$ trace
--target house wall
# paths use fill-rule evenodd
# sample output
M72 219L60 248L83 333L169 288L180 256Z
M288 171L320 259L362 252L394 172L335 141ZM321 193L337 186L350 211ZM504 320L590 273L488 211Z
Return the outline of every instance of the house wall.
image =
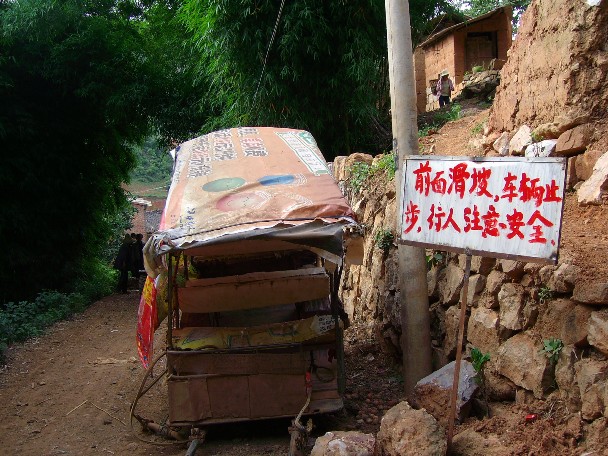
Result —
M415 74L416 96L417 112L424 112L427 101L428 93L427 94L428 85L425 70L425 54L421 47L417 47L414 51L414 68Z
M430 81L438 79L438 76L441 71L446 70L453 76L455 73L455 47L454 36L450 34L443 38L432 43L423 49L424 57L424 73L426 93L427 95L423 105L421 104L418 105L418 112L430 111L439 107L435 96L430 91Z
M137 211L133 214L132 222L133 226L129 232L137 233L146 234L145 214L147 207L146 205L136 203L132 203L133 208Z
M453 83L457 84L461 83L465 73L472 70L465 67L466 58L465 49L466 38L468 33L491 32L496 32L497 48L497 59L494 65L494 69L501 69L507 58L507 52L511 46L512 40L511 8L503 8L500 12L484 20L479 21L457 30L454 32L455 66L455 73L456 79Z
M507 58L507 54L512 42L512 28L511 23L512 11L510 7L506 7L490 17L473 23L458 29L451 33L423 47L418 47L415 52L415 64L417 91L417 104L418 112L424 112L439 108L436 97L431 94L429 81L437 79L440 72L444 70L448 71L456 89L454 96L460 92L465 72L472 70L466 67L466 57L465 44L468 33L491 32L496 32L497 48L497 58L494 68L501 69ZM422 84L424 84L426 96L422 96Z

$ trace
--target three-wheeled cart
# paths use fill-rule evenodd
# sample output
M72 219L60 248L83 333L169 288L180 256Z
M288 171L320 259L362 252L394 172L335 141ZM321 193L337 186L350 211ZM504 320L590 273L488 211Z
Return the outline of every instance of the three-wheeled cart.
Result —
M184 143L175 150L174 174L159 232L149 239L144 250L150 286L165 289L164 302L156 302L157 310L162 315L165 301L168 317L166 351L169 417L165 429L187 429L195 440L206 426L213 424L296 416L290 429L292 436L290 454L295 454L308 430L300 421L300 416L337 411L343 407L344 376L343 347L344 312L337 296L340 274L347 245L353 242L354 214L343 197L310 133L299 130L272 128L239 128L215 132ZM147 361L145 338L138 332L141 359ZM151 295L149 286L140 304L140 320Z

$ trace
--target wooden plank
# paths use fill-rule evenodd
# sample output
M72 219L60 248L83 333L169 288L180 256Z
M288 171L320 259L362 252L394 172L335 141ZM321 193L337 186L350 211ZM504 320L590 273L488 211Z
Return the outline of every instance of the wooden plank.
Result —
M178 294L181 312L190 313L207 313L257 308L320 299L328 296L330 292L329 276L325 273L319 274L277 278L268 280L258 280L247 282L223 283L207 286L187 287L178 289Z
M274 240L263 240L258 239L254 240L243 240L227 243L210 244L186 249L187 256L199 256L207 258L218 257L228 257L227 252L231 252L235 255L241 255L257 253L285 251L292 250L307 250L306 246L298 245L284 241Z
M269 280L292 277L321 274L325 274L325 269L320 267L314 267L312 268L306 268L291 270L260 272L255 272L239 275L227 276L212 278L193 279L186 281L186 287L201 287L227 283L244 283L265 280Z
M178 376L205 375L238 375L263 373L268 374L299 374L303 375L306 370L307 354L303 353L276 353L228 354L213 354L185 352L171 352L167 354L169 369Z

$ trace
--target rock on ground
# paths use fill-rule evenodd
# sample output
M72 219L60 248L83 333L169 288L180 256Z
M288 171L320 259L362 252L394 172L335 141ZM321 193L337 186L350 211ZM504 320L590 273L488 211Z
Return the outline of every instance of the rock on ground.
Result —
M339 430L334 432L328 432L317 439L311 452L310 456L374 456L375 438L372 434L367 434L360 432L352 431L344 432Z
M415 410L406 402L401 402L389 410L382 419L379 433L377 435L376 456L441 456L445 454L447 447L447 443L444 430L430 414L424 410Z

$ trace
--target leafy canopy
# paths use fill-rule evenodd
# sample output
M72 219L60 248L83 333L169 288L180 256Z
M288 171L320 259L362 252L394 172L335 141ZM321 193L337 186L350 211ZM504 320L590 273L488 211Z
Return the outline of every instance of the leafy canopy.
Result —
M91 268L93 259L108 257L108 238L128 227L129 204L121 187L135 162L129 144L138 142L149 130L151 124L164 126L163 115L178 119L188 99L184 94L191 87L192 65L185 47L166 48L167 43L185 39L184 29L170 29L171 22L159 27L177 11L172 3L117 0L23 0L1 4L0 17L0 147L3 151L0 167L0 181L4 195L12 195L0 205L0 234L6 259L0 267L0 302L31 297L43 289L68 290ZM191 123L183 122L180 131L170 130L174 125L161 129L166 137L177 137L195 130ZM180 101L163 112L157 107L174 94ZM176 65L174 57L182 71L170 72L166 70ZM165 33L152 42L151 37L161 32Z
M273 45L268 48L279 14L280 2L269 0L245 0L238 2L223 0L185 0L180 11L181 18L194 35L194 43L200 53L200 74L207 78L210 88L206 100L214 114L203 126L203 131L246 125L266 125L307 129L314 135L327 158L357 150L375 152L387 146L378 143L390 128L386 49L386 21L383 1L340 1L310 0L285 3L280 15ZM409 3L416 36L422 34L423 24L443 9L452 8L444 1L413 0Z

